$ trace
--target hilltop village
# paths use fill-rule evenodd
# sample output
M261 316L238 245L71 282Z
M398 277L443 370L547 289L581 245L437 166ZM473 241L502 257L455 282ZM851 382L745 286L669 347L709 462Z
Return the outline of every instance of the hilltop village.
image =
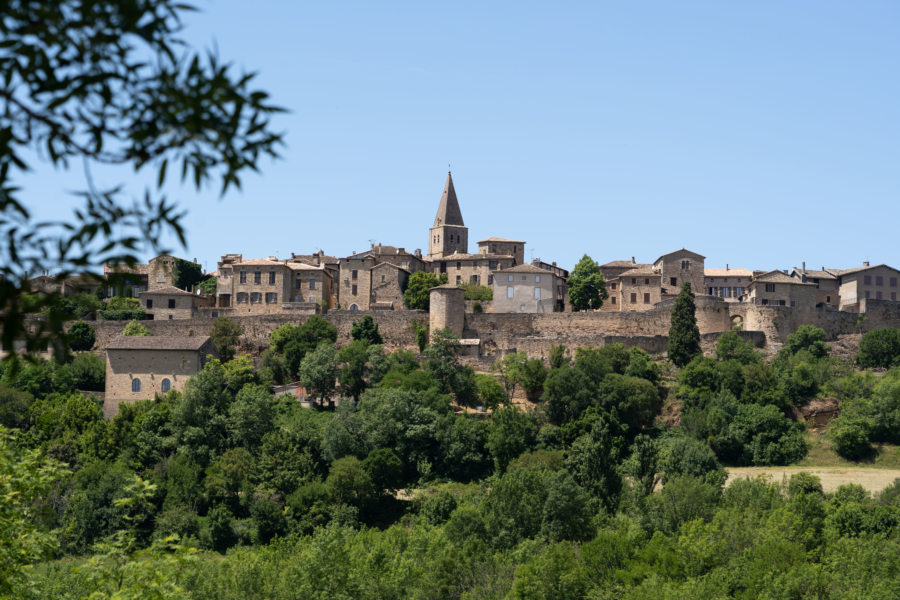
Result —
M597 264L609 296L598 310L574 311L568 295L570 272L553 262L525 261L525 241L491 236L478 242L473 253L452 177L448 174L428 236L428 252L380 244L341 258L321 252L284 257L246 258L240 253L223 254L215 272L204 274L205 284L189 291L175 286L176 265L184 260L166 254L134 267L106 265L101 283L37 278L35 288L55 286L63 296L89 291L105 297L128 298L153 337L123 337L124 320L98 320L96 348L107 353L105 414L114 415L120 403L152 398L154 393L183 388L186 379L200 370L212 347L208 337L216 320L226 317L239 324L243 349L258 357L268 348L270 333L283 325L301 323L317 314L337 328L339 340L350 340L351 328L367 314L380 327L386 349L417 349L416 330L448 329L461 339L465 360L484 369L506 354L520 352L545 359L554 345L597 346L618 342L661 356L666 351L672 306L680 288L687 282L695 294L697 327L709 344L725 331L735 330L759 347L775 350L803 323L822 328L830 339L900 324L899 270L883 264L843 268L808 269L804 262L790 270L763 271L746 268L706 268L703 254L679 248L645 264L634 257ZM427 310L407 308L403 294L419 273L431 275L433 284L422 292L432 300Z

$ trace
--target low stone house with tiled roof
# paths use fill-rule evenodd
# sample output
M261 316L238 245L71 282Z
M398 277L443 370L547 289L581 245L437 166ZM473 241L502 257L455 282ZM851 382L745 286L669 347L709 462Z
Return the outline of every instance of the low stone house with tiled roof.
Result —
M527 263L504 269L493 270L493 313L548 313L561 311L562 307L557 300L557 290L559 283L559 278L552 272Z
M146 311L148 319L163 320L192 319L196 314L198 308L206 306L215 306L215 296L197 295L172 286L164 286L141 292L139 297L142 308Z
M186 336L180 337L158 336L119 336L107 345L106 352L107 357L105 382L104 415L109 419L117 414L121 403L153 399L156 393L164 394L173 389L183 391L187 379L202 369L207 356L214 354L213 344L208 336Z
M839 310L858 310L860 300L868 299L898 301L900 294L900 271L885 264L871 265L867 262L860 267L848 269L827 269L839 278L839 287L838 291L840 299Z
M524 257L524 249L526 242L518 240L496 237L490 237L478 242L478 253L486 255L501 255L512 256L515 260L515 264L521 264L525 262Z
M816 287L816 305L828 305L838 308L840 304L840 295L839 290L840 284L839 277L831 271L824 268L820 270L808 270L804 262L800 268L794 267L790 275L805 283L813 283Z
M816 297L816 286L811 283L805 283L783 271L773 270L755 277L747 287L746 291L740 301L760 305L802 307L814 307Z
M662 300L661 274L649 265L642 265L623 272L607 284L608 298L604 305L608 310L627 311L643 311L651 309Z

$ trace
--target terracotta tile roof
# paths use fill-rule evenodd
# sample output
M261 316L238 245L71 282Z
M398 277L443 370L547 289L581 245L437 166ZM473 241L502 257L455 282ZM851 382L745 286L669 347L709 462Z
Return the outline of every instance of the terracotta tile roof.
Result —
M659 272L655 271L649 266L642 266L637 268L631 269L620 274L616 279L628 277L660 277L661 275Z
M139 295L170 295L193 296L194 294L167 284L166 286L140 292Z
M650 266L636 263L630 260L615 260L599 266L602 267L618 268L627 267Z
M287 263L287 267L293 271L324 271L325 269L324 264L319 266L310 265L305 263Z
M514 257L510 255L488 254L470 254L472 253L460 254L454 254L446 255L443 257L424 257L423 260L427 262L438 262L445 261L450 262L454 261L475 260L514 259Z
M802 283L799 278L792 277L780 270L774 270L757 276L753 282L782 283L798 285L816 285L811 283Z
M704 268L704 277L753 277L753 272L747 269L736 268L718 269Z
M877 268L886 268L896 272L900 272L895 268L885 264L877 264L879 265L864 266L847 269L828 269L828 271L837 275L842 276L850 275L869 270Z
M234 267L241 266L283 266L286 264L282 261L273 261L269 259L244 259L240 261L232 263Z
M526 263L504 269L493 270L494 273L525 273L555 275L550 271L546 270L527 263Z
M119 336L111 341L107 346L107 350L187 350L198 351L211 339L207 336Z
M837 277L833 271L834 270L814 270L808 269L804 272L801 268L794 267L792 273L798 276L805 274L808 278L829 279L837 279Z
M490 237L479 241L478 244L489 242L519 243L525 244L525 241L508 239L499 237Z

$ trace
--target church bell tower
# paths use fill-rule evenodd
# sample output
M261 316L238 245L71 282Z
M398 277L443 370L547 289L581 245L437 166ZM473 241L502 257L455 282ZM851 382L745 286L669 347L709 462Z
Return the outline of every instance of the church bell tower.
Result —
M446 257L455 253L466 254L468 246L468 230L463 221L452 179L452 175L449 171L433 226L430 229L429 251L428 256L436 258Z

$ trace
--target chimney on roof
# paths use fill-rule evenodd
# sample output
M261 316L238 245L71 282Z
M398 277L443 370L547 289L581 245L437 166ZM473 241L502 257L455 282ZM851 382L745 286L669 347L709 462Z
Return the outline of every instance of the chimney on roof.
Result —
M726 263L726 271L730 270L729 269L729 265L730 264Z
M635 257L633 256L632 256L631 261L633 264L637 261L635 261Z
M399 247L401 248L397 248L396 251L397 254L405 253L405 248Z
M422 256L421 249L417 249L414 251L414 255L418 258L422 258L420 257Z
M803 261L802 264L802 273L806 274L807 270L805 261Z
M870 266L870 262L868 261L864 261L863 264L864 267L868 267Z
M551 266L555 266L553 267L557 266L557 262L555 261L554 260L551 264L553 265Z

